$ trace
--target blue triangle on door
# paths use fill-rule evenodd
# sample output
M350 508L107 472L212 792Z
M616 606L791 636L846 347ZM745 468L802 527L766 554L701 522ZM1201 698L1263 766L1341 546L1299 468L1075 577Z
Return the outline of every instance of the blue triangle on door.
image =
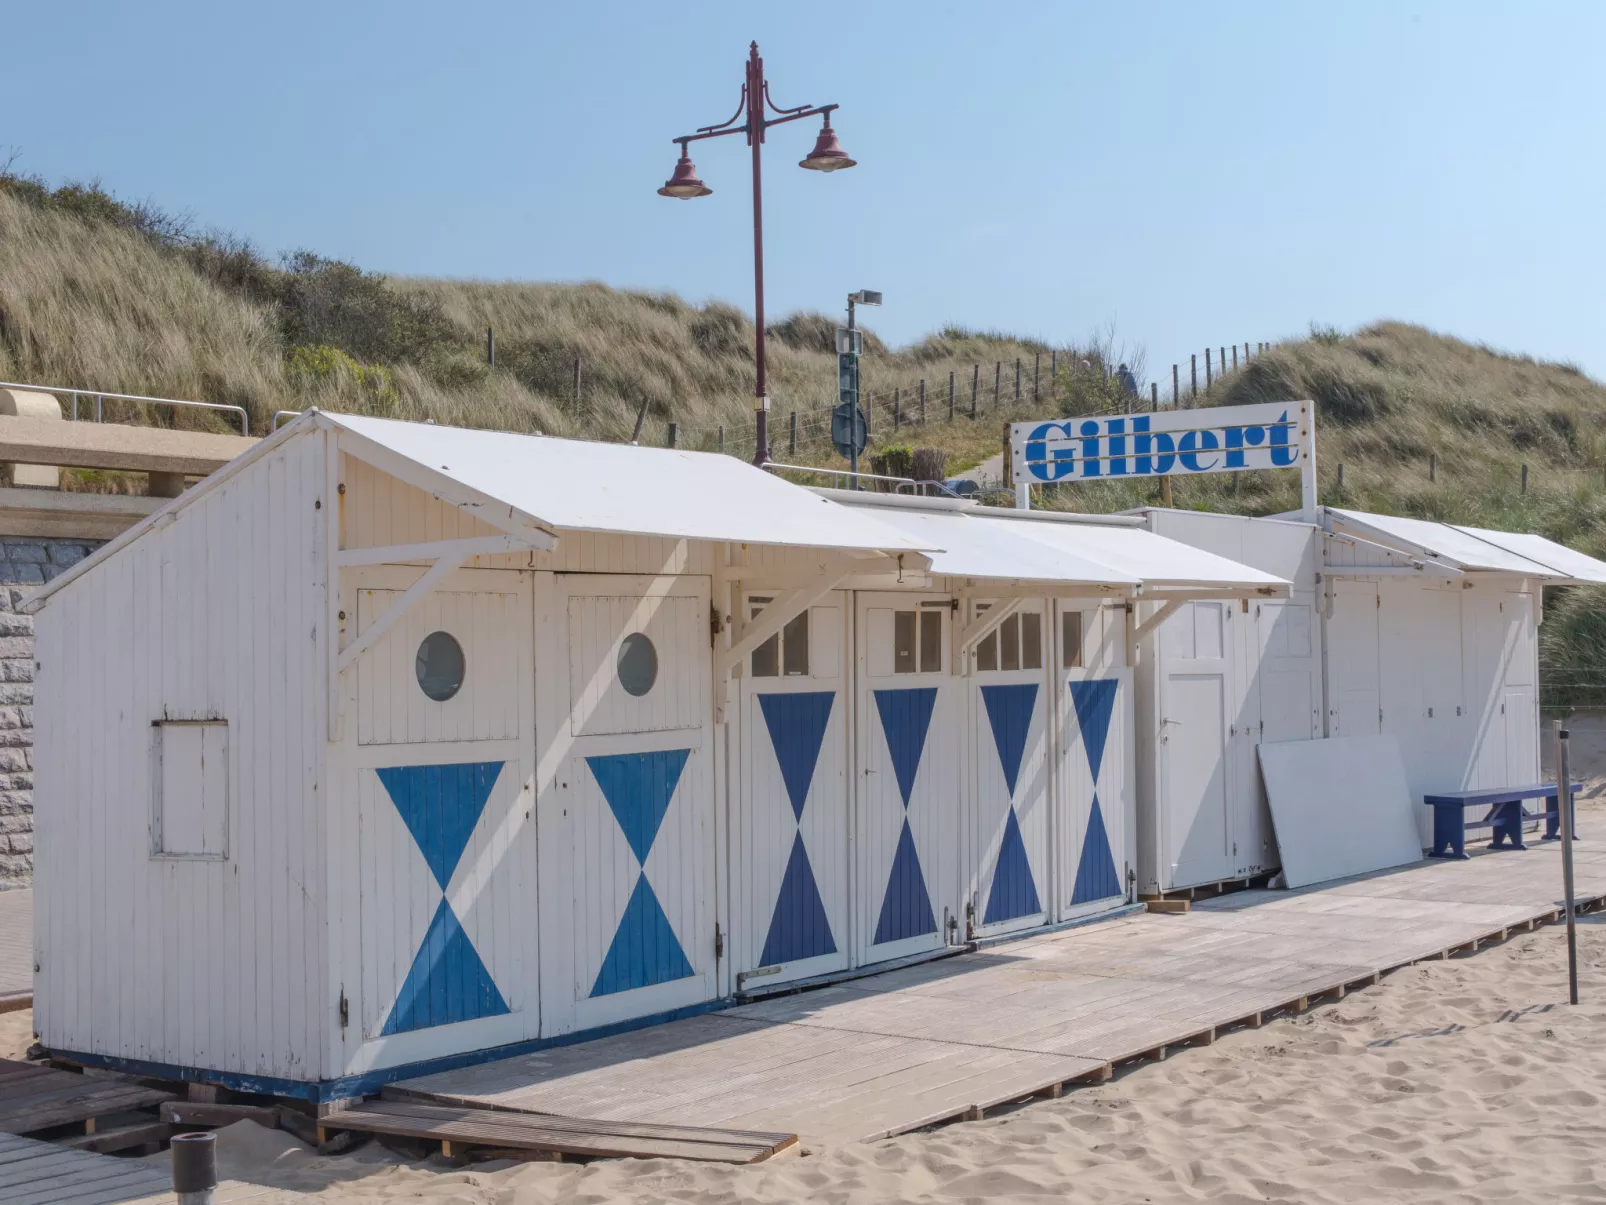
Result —
M509 1008L447 900L443 897L380 1034L387 1035L509 1013Z
M1033 713L1038 688L1036 684L982 685L981 690L998 754L1011 798L1013 798Z
M1097 784L1104 750L1112 718L1114 703L1119 683L1117 679L1090 679L1070 682L1069 687L1094 783Z
M587 757L586 761L626 838L640 863L645 864L690 752L689 748L647 752Z
M768 693L757 696L795 817L800 822L835 698L835 691L802 693Z
M1006 822L983 920L984 925L1012 920L1042 911L1016 813L1012 805L1008 810Z
M801 834L796 834L760 961L762 966L769 966L837 953L835 943Z
M886 741L904 806L908 808L916 773L920 763L937 693L935 687L892 690L876 690L874 694Z
M446 889L503 766L503 762L471 763L378 768L376 773L417 844L442 890Z
M593 998L690 977L694 972L646 876L641 873L589 995Z
M902 828L873 941L874 945L937 932L937 927L909 824L906 818Z
M1087 830L1084 839L1071 902L1072 906L1122 895L1124 888L1117 871L1098 799L1095 794Z

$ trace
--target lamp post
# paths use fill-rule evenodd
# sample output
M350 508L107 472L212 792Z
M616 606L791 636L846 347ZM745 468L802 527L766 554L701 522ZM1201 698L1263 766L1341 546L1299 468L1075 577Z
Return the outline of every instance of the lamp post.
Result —
M828 172L856 165L839 146L830 119L837 104L782 109L771 101L756 41L751 43L739 108L730 120L672 140L680 147L680 156L671 178L657 191L661 195L683 200L706 196L713 192L698 177L688 153L689 142L732 134L745 133L752 155L755 310L755 466L770 461L767 423L769 407L765 345L761 170L761 149L768 127L816 115L823 116L823 127L809 156L799 162L802 168ZM776 117L766 117L766 109L775 111Z

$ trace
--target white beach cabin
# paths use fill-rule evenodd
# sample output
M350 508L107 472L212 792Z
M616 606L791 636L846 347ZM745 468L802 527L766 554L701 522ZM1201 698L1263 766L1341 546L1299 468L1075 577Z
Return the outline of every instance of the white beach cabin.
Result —
M1323 507L1314 525L1290 514L1266 519L1158 509L1141 512L1152 531L1284 577L1293 583L1290 599L1235 606L1203 601L1183 606L1157 626L1138 652L1140 890L1149 895L1256 878L1280 864L1255 752L1261 742L1385 734L1397 736L1413 800L1434 792L1539 782L1538 626L1542 618L1542 586L1606 583L1606 564L1541 537ZM1416 818L1424 846L1430 843L1431 815L1421 806Z
M924 568L927 558L905 534L727 457L447 428L309 412L38 592L38 836L36 1023L43 1044L81 1061L318 1099L360 1090L365 1074L697 1008L730 992L722 947L726 765L722 682L730 664L766 636L762 620L731 647L715 599L757 559L777 588L774 627L856 574L865 583Z
M1132 898L1135 770L1130 650L1144 632L1133 607L1286 598L1289 581L1146 531L1140 520L1005 515L935 500L821 496L725 457L309 413L44 588L28 604L38 614L36 1023L44 1046L78 1062L322 1101L355 1095L386 1081L691 1014L773 990L1120 908Z

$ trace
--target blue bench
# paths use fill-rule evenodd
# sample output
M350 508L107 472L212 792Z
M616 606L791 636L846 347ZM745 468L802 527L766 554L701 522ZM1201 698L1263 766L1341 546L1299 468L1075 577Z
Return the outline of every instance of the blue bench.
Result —
M1465 835L1468 829L1493 827L1493 838L1490 848L1524 850L1523 827L1527 821L1541 819L1546 821L1545 841L1559 838L1560 815L1557 784L1553 782L1520 786L1431 794L1424 797L1425 805L1434 808L1433 849L1429 856L1465 859ZM1545 798L1547 811L1532 813L1523 810L1522 801L1534 798ZM1491 809L1482 819L1469 821L1466 817L1466 808L1487 806ZM1576 782L1573 786L1574 800L1583 785Z

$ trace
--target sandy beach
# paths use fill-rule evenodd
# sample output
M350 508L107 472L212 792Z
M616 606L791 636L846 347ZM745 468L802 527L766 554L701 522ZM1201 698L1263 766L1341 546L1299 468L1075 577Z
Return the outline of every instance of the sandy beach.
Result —
M1163 1202L1558 1201L1606 1199L1606 1123L1593 1112L1606 1098L1606 1050L1598 1039L1606 1019L1606 917L1588 917L1579 925L1583 1005L1566 1005L1564 930L1555 925L1470 956L1405 968L1339 1002L1128 1070L1108 1084L1020 1107L987 1120L745 1168L652 1161L611 1161L582 1166L492 1163L459 1170L439 1159L409 1164L375 1143L343 1157L318 1157L282 1135L242 1123L221 1133L223 1174L342 1201L493 1205L577 1202L1005 1201L1050 1198L1094 1202Z

